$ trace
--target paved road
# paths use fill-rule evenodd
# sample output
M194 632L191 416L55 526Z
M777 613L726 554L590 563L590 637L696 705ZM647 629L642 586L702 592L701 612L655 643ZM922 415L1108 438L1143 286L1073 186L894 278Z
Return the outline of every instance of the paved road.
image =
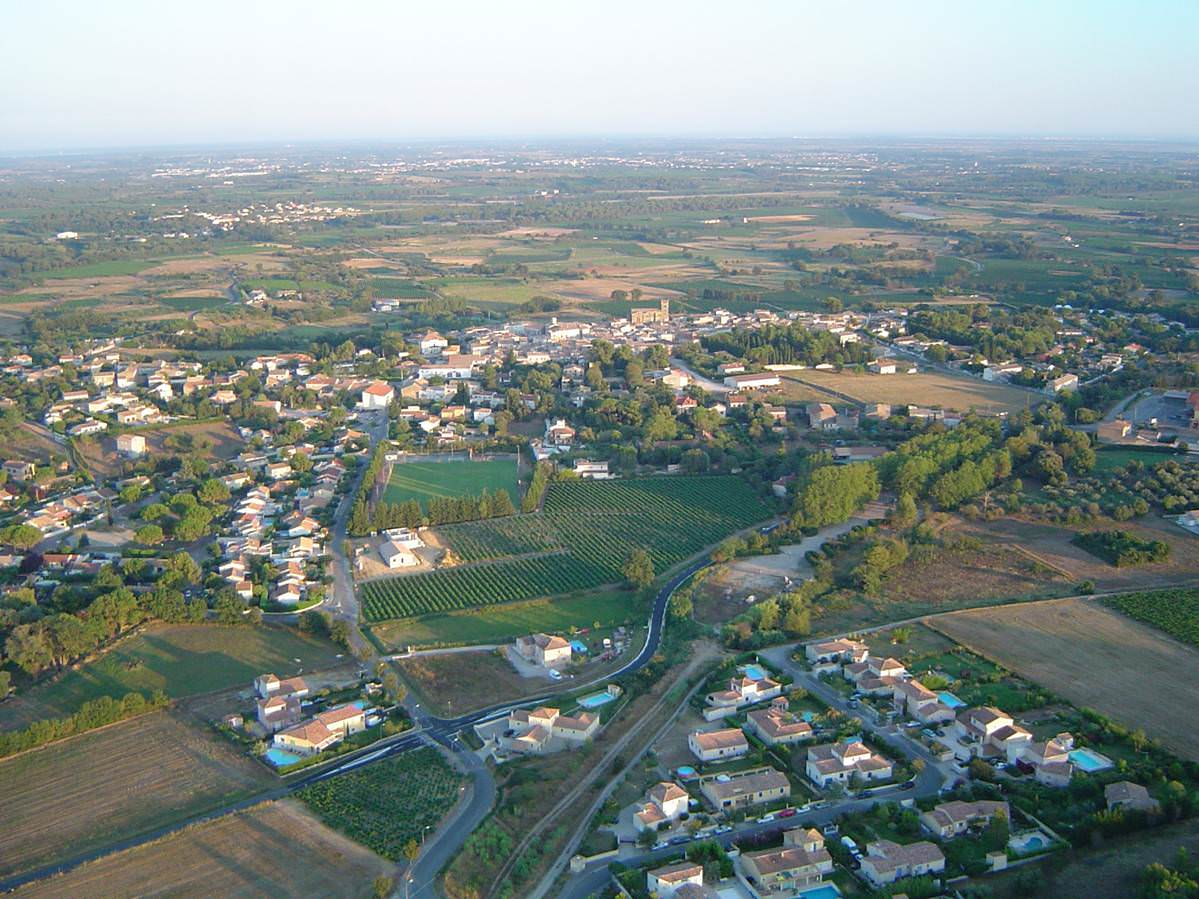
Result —
M732 832L712 837L726 847L738 840L769 833L776 833L802 826L822 826L833 822L843 815L867 810L880 803L936 796L947 781L960 776L945 763L937 762L923 745L879 723L868 709L850 709L844 696L789 659L794 646L789 644L762 651L761 655L774 665L794 677L794 681L830 706L860 720L863 730L877 737L908 758L920 758L925 764L911 787L893 786L856 798L834 801L796 816L765 823L748 821L734 827ZM609 881L608 861L593 864L568 880L560 896L564 899L583 899L603 889ZM684 850L685 846L671 846L660 850L620 856L620 863L635 867L654 862L664 863L677 859Z
M671 366L685 372L698 386L711 393L723 394L731 392L731 388L724 384L706 377L695 371L683 360L672 357L670 361Z
M0 881L0 891L10 891L19 886L67 871L108 854L146 844L196 824L216 819L264 802L282 798L307 785L339 776L363 766L418 748L431 738L455 751L465 765L470 766L467 756L474 755L456 741L456 734L468 727L506 715L510 710L550 698L563 692L559 689L539 697L528 697L495 705L455 718L440 718L430 715L417 705L413 706L415 729L348 755L335 766L298 779L276 789L129 839ZM710 562L704 555L688 565L669 580L657 593L650 619L646 642L640 652L626 664L595 682L606 681L641 669L652 659L661 641L669 597L679 585ZM463 841L486 813L494 799L494 783L489 788L472 768L475 793L469 804L470 817L463 817L448 842L439 839L429 853L429 861L418 868L417 882L423 884L441 869L432 862L443 856L448 859L461 843L452 843L459 835ZM344 604L340 608L344 616L353 608L355 626L357 622L356 606ZM571 691L590 686L570 684ZM355 602L351 583L349 602ZM460 826L469 820L474 820L471 827ZM338 519L344 535L344 519ZM336 548L340 556L339 540Z

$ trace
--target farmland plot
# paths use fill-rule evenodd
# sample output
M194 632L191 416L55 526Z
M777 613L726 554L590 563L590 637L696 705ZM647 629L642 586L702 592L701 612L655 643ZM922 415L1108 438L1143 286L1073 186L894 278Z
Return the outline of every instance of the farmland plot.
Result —
M550 485L542 513L515 518L443 527L438 534L459 560L496 560L365 584L363 589L366 618L373 621L564 594L622 580L620 570L633 548L645 548L659 573L736 531L769 517L773 510L742 478L729 476L630 479L618 482L572 481Z

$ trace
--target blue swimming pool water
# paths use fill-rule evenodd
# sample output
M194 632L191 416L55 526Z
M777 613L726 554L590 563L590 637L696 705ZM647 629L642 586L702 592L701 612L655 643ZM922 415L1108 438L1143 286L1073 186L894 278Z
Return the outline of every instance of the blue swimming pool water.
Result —
M1047 839L1037 832L1026 836L1013 838L1008 844L1017 852L1028 852L1037 851L1048 847L1049 843Z
M1112 760L1090 749L1080 748L1069 752L1069 760L1087 773L1108 769L1113 766Z
M278 748L271 748L264 755L265 759L273 766L278 768L293 764L301 760L301 756L286 751Z
M944 691L937 694L940 700L945 705L952 709L964 707L967 704L951 692Z
M839 888L835 884L827 883L814 886L810 888L802 890L797 894L798 899L838 899L841 895Z
M572 653L586 654L588 651L587 645L577 640L571 640Z
M357 700L353 702L352 701L351 705L361 710L365 710L369 705L368 701L364 700Z
M583 697L578 700L579 704L585 708L594 708L605 704L613 700L615 697L606 691L596 693Z
M743 670L746 676L754 680L760 680L768 677L766 670L757 664L750 664L743 667Z
M815 719L815 713L811 711L803 711L801 715L802 720L809 723Z
M677 775L681 778L689 778L695 776L697 772L692 766L679 766L676 770Z

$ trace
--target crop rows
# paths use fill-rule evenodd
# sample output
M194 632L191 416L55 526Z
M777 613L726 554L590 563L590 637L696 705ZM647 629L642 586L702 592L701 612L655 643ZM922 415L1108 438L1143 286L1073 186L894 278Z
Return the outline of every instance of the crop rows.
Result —
M435 827L457 799L460 778L434 749L423 748L414 752L393 757L377 764L362 767L333 781L325 781L303 788L296 795L326 823L392 861L400 861L404 848L410 840L420 840L424 829Z
M487 565L456 567L429 573L367 583L364 588L364 609L368 620L380 620L483 606L575 591L604 582L607 578L592 565L567 554L553 554L544 556L502 561Z
M1163 631L1181 641L1199 647L1199 590L1187 589L1171 589L1127 594L1106 599L1105 603L1132 618Z
M631 479L617 482L569 481L552 484L547 492L544 513L443 527L438 532L461 562L488 562L369 583L363 589L365 614L370 621L406 617L568 593L620 581L622 566L635 547L649 551L656 571L662 571L734 532L769 517L771 510L742 478L728 476Z
M478 522L471 522L445 526L437 529L438 536L445 542L460 562L471 562L552 550L560 547L560 541L551 523L543 516L525 515Z

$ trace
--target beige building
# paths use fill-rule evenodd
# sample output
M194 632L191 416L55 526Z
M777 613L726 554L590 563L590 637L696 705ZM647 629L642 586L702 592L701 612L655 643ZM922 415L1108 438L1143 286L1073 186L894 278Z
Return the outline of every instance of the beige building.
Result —
M954 801L939 804L932 809L920 815L920 823L928 832L941 839L950 839L965 833L970 829L984 827L998 815L1010 820L1010 808L1007 802L981 800L972 802Z
M531 711L521 709L513 710L508 717L508 726L513 735L504 738L503 745L511 750L527 754L542 754L553 750L579 744L593 737L600 727L600 716L585 712L576 717L562 715L557 708L541 707Z
M701 791L716 810L727 810L747 807L771 802L789 797L791 793L790 782L784 774L770 767L763 767L733 774L705 777L701 782Z
M794 744L812 738L813 732L811 725L800 716L789 710L785 698L779 697L774 700L768 709L758 710L748 712L745 730L755 735L769 746Z
M806 772L809 779L819 787L826 788L835 782L846 785L856 776L864 781L887 779L891 776L893 769L892 763L884 757L872 751L858 739L837 743L814 746L809 749L806 764Z
M932 842L922 841L903 845L883 840L868 844L860 866L860 873L876 887L881 887L901 879L943 872L945 867L945 859L940 849Z
M688 810L690 798L686 790L674 783L668 782L660 782L649 789L644 800L633 816L638 831L655 830L665 823L675 824Z
M536 664L546 667L560 667L569 664L572 658L571 643L561 636L538 633L532 635L519 637L515 642L515 648L521 657Z
M728 728L709 732L692 732L688 738L688 745L692 752L700 761L707 762L736 757L746 754L749 749L748 740L739 728Z
M673 899L687 884L703 888L703 870L700 865L689 862L682 862L648 871L646 875L646 888L649 893L663 899Z
M795 829L784 833L784 844L781 848L743 854L739 861L744 876L760 896L792 896L798 890L821 882L826 874L833 873L833 862L820 832L814 829Z

